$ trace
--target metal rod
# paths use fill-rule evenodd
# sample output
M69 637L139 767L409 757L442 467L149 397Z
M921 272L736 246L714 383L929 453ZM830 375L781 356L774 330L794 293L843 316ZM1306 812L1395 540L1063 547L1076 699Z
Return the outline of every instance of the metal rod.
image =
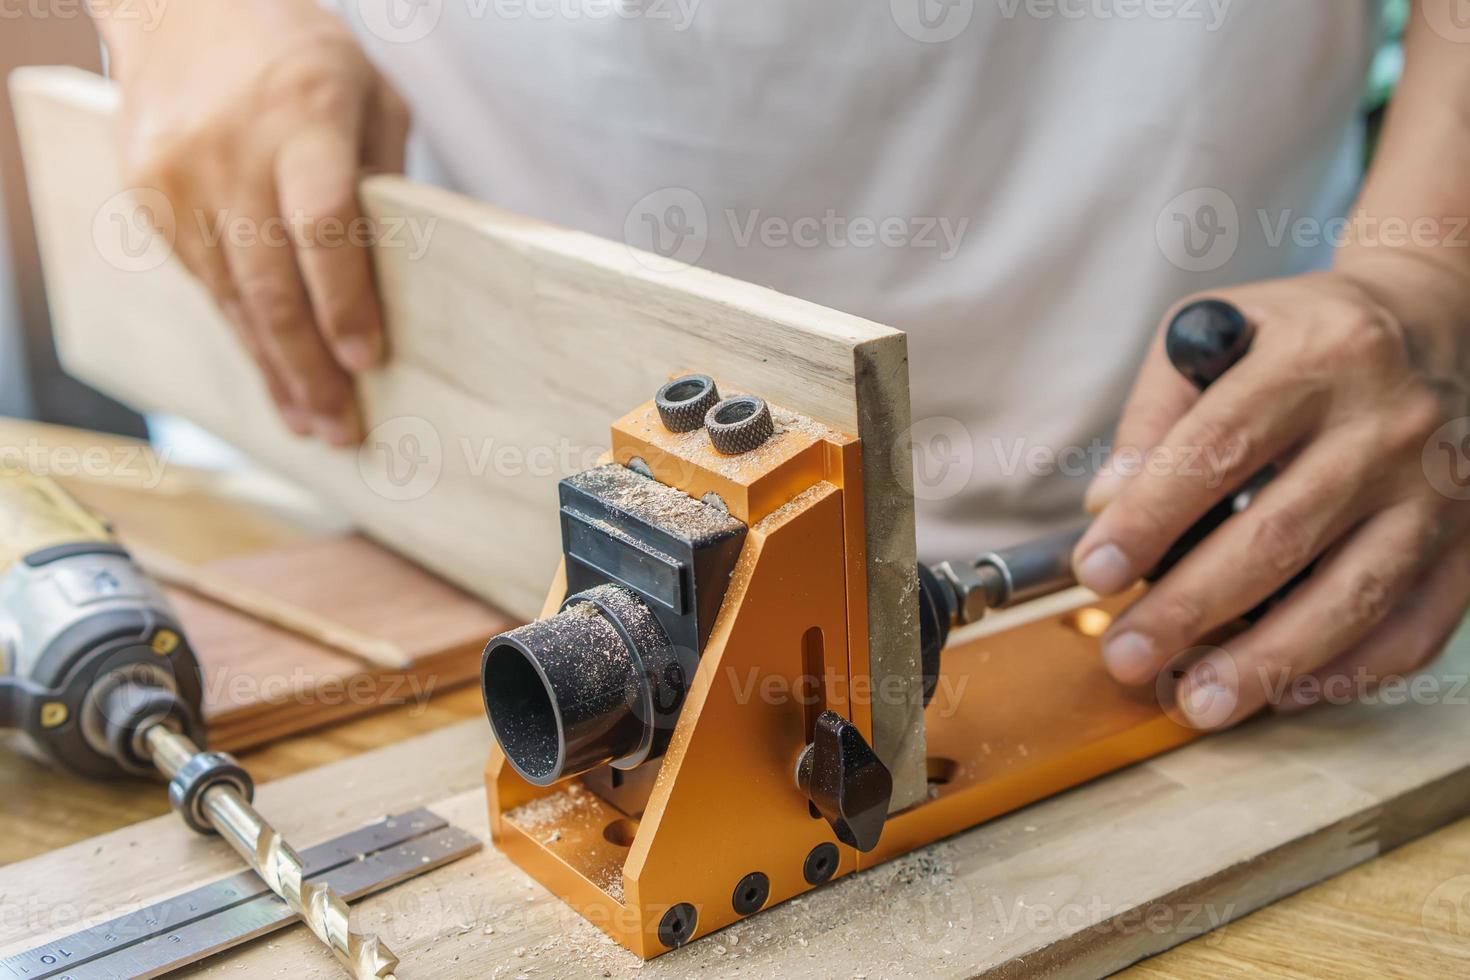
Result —
M328 885L304 883L303 861L278 832L231 787L221 784L206 789L202 797L202 808L211 825L330 950L347 971L358 980L394 980L393 972L400 961L372 935L364 936L351 930L348 905ZM157 768L170 780L188 760L199 753L199 749L186 737L158 723L147 730L144 738Z
M982 556L975 565L983 577L986 569L994 569L1003 580L1003 594L994 598L992 609L1003 609L1071 588L1077 584L1071 565L1072 552L1086 530L1084 526L1043 538L1026 542Z

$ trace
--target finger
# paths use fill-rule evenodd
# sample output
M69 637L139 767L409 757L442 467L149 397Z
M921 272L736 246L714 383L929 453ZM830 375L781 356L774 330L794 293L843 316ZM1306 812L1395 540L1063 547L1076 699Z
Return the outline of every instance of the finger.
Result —
M1115 433L1113 449L1108 463L1088 487L1085 498L1086 510L1097 515L1118 496L1130 477L1141 469L1143 457L1159 443L1173 426L1199 399L1199 391L1175 369L1165 353L1164 332L1160 331L1150 346Z
M1294 678L1315 671L1358 642L1386 618L1427 563L1434 534L1418 503L1405 503L1378 514L1353 533L1321 562L1315 573L1252 628L1229 641L1226 649L1212 651L1185 672L1178 689L1179 708L1192 724L1211 729L1231 726L1279 698Z
M329 444L346 447L360 438L360 426L346 375L331 356L315 326L285 228L275 209L274 193L268 179L257 179L250 189L246 189L233 213L243 227L254 231L253 240L245 236L232 236L225 248L226 259L244 314L244 319L264 355L277 372L293 404L310 416L314 433Z
M383 173L403 173L405 166L406 145L411 125L411 114L405 101L391 85L383 80L376 88L366 117L363 144L363 162L367 171Z
M1142 684L1152 680L1171 658L1211 632L1241 617L1291 580L1368 514L1375 505L1372 454L1363 451L1364 434L1339 429L1317 440L1258 494L1249 508L1229 519L1189 554L1116 621L1103 638L1103 657L1108 670L1124 684Z
M1160 561L1173 543L1217 503L1294 444L1317 422L1323 400L1318 386L1302 384L1268 355L1255 360L1253 370L1227 372L1171 429L1153 453L1143 471L1129 479L1120 496L1095 520L1074 551L1074 567L1080 583L1102 594L1116 594L1132 586Z
M1421 668L1440 653L1463 621L1470 598L1470 544L1462 541L1446 550L1415 584L1395 610L1378 627L1336 659L1309 675L1310 683L1292 684L1274 709L1292 713L1325 701L1337 703L1376 689L1386 681L1403 677Z
M382 356L382 327L366 242L366 226L356 199L358 150L352 131L325 125L296 134L283 145L276 159L275 173L281 211L285 215L316 326L339 364L351 372L365 371L377 364Z

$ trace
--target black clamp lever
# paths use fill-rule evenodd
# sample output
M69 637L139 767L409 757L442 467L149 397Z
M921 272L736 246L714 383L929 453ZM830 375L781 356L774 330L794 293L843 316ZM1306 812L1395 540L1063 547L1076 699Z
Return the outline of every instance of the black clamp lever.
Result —
M813 741L802 753L797 766L797 782L818 812L829 822L839 840L865 853L877 846L887 816L892 794L891 773L874 752L855 725L831 710L826 710L816 720Z

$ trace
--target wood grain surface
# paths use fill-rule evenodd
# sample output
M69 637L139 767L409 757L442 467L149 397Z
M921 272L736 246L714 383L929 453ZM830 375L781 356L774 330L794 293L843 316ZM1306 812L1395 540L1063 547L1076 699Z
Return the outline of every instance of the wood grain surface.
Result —
M27 69L10 78L59 351L66 370L136 408L186 416L342 508L363 531L516 617L535 617L560 554L555 482L590 465L608 444L610 422L650 399L668 377L693 371L715 375L726 393L752 392L862 440L868 608L873 672L912 692L874 710L874 746L894 772L896 805L922 798L924 783L917 615L913 603L916 551L908 450L909 404L906 339L893 329L608 241L504 212L456 194L381 175L363 181L359 196L378 233L373 255L391 348L386 366L361 378L357 393L370 433L360 452L334 451L291 435L277 417L254 367L203 290L170 255L169 238L135 233L151 214L166 229L202 216L177 213L157 190L123 186L113 125L118 97L109 82L76 69Z
M1191 944L1135 967L1139 975L1458 976L1470 958L1470 925L1463 916L1470 834L1463 825L1252 916L1250 912L1376 856L1465 812L1470 803L1470 713L1453 693L1470 665L1470 633L1462 633L1436 672L1439 696L1423 703L1363 705L1262 720L1110 776L790 902L651 963L641 964L491 850L360 904L358 925L380 933L406 961L398 976L573 976L804 975L827 977L1099 975L1190 939ZM0 942L7 951L187 886L231 868L229 851L164 817L0 870L0 890L18 912L0 925ZM478 720L270 783L259 804L303 844L322 839L395 809L427 804L476 834L486 834L480 767L488 745L487 725ZM203 976L332 976L336 966L297 928L195 968Z
M168 463L138 441L0 418L0 454L8 453L51 475L86 506L105 518L125 545L170 567L176 580L208 579L211 588L201 595L196 586L165 588L204 669L205 711L213 747L233 751L393 705L420 705L436 694L475 680L484 641L516 623L487 605L377 545L319 517L311 502L259 475L213 473ZM345 635L373 648L374 659L334 641Z

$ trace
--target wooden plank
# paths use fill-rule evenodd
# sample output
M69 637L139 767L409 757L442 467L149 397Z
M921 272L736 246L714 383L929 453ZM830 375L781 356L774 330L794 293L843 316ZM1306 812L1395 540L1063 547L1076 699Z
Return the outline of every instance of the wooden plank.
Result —
M1470 632L1463 631L1433 674L1435 696L1415 703L1365 705L1263 720L1110 776L808 895L643 966L491 850L361 905L357 922L382 934L405 960L403 976L539 976L680 977L703 973L830 977L1100 975L1184 941L1465 814L1470 804L1470 719L1462 686L1470 660ZM472 723L269 785L261 802L307 842L341 832L403 802L424 803L482 837L486 832L477 763L487 744L484 724ZM172 821L160 819L0 871L0 890L22 913L0 923L0 954L63 931L29 910L84 907L93 919L116 911L123 898L132 904L179 891L229 866L225 847L194 838ZM213 963L244 977L331 966L300 928Z
M477 679L480 652L489 637L515 624L505 615L366 539L340 531L308 509L301 520L300 501L282 502L273 481L253 486L243 474L219 474L169 463L138 441L10 420L0 420L0 455L52 474L82 503L104 517L135 555L163 560L187 579L192 569L212 583L213 590L166 589L197 652L205 674L205 710L214 747L236 750L397 704L422 705L432 695ZM377 664L332 639L344 636L372 646ZM292 615L271 617L260 614L284 610ZM290 513L272 513L271 502Z
M875 745L896 773L896 803L916 800L923 792L917 624L912 606L915 554L912 496L904 487L909 406L905 337L897 331L695 268L676 267L616 243L522 218L450 193L392 177L372 177L361 184L362 203L381 231L374 255L392 351L388 365L362 380L358 394L371 433L361 452L333 451L290 435L276 418L252 367L205 295L159 243L124 238L139 201L166 208L154 192L122 195L113 128L117 92L96 76L69 69L29 69L11 77L61 358L69 371L136 407L186 415L339 506L371 535L519 618L537 614L559 554L555 480L584 467L607 445L609 425L674 374L692 370L714 374L729 391L751 391L863 439L869 618L874 673L899 678L916 696L875 709Z

